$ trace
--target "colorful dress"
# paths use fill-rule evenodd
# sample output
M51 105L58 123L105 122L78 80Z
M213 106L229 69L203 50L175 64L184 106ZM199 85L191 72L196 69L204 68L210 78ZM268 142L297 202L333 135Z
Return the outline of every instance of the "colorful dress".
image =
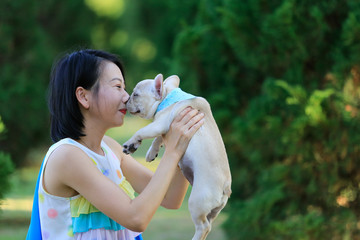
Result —
M90 240L95 239L99 240L104 239L120 240L141 239L140 233L129 230L119 224L101 212L83 197L80 194L73 197L60 197L49 194L43 187L43 170L41 170L38 192L38 201L40 221L42 238L54 240L58 239L65 240L75 239L79 240L84 239ZM68 137L58 142L51 146L45 157L43 165L46 166L46 162L53 151L62 144L69 144L75 146L83 150L91 159L97 168L107 177L122 189L130 198L134 199L134 190L124 176L121 170L119 160L109 147L102 141L101 146L106 156L100 155L96 153Z

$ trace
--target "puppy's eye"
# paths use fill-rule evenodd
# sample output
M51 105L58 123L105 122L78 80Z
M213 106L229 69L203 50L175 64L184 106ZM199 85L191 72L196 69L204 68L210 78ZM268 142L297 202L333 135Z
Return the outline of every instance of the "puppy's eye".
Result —
M136 92L135 94L134 92L133 97L138 97L139 96Z

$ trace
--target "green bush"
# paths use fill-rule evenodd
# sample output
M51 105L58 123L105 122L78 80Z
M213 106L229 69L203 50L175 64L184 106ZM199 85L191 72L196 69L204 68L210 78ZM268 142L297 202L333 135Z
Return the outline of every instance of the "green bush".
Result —
M9 190L10 186L9 177L12 172L14 167L10 157L10 155L0 151L0 200L4 198L4 194ZM2 133L5 131L5 127L2 121L1 120L1 115L0 118L0 138L2 137ZM1 205L1 200L0 203Z
M2 199L4 198L4 194L9 190L10 186L9 177L12 172L14 167L9 154L3 153L5 152L0 152L0 167L1 165L0 172L0 183L1 181L0 188L0 199Z
M61 2L52 0L39 4L33 1L24 0L14 1L0 1L0 34L1 38L0 45L0 114L7 128L6 137L0 140L0 151L8 151L17 167L24 163L28 150L50 141L49 132L49 118L46 100L48 83L52 64L55 58L61 53L80 46L91 47L91 32L94 21L94 13L84 5L84 1L76 1L66 0Z
M303 87L290 85L283 81L268 80L263 85L262 94L252 100L245 114L234 123L235 130L233 136L238 138L241 146L241 158L245 167L237 170L239 175L234 175L234 178L240 177L234 181L237 196L231 202L230 218L227 223L226 228L230 236L239 239L320 239L343 239L345 235L356 236L360 233L355 223L358 211L357 204L359 193L356 164L360 151L359 145L360 137L356 134L358 127L356 123L360 120L360 116L352 116L344 104L344 100L342 94L336 95L334 89L315 90L309 93ZM237 226L242 226L240 232Z
M173 70L181 76L185 89L206 97L210 102L227 147L233 178L233 193L227 207L229 218L224 227L231 239L355 239L359 234L358 223L360 210L358 206L360 173L356 166L360 153L359 121L360 95L360 3L356 1L325 1L281 0L273 1L251 0L240 1L234 0L217 1L203 0L198 3L198 11L193 24L185 24L175 40Z

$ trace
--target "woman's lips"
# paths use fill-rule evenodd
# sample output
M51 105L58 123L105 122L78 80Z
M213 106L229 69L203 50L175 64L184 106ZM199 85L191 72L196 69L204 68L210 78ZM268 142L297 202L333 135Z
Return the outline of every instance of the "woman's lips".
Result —
M119 111L125 115L127 111L127 109L120 109Z

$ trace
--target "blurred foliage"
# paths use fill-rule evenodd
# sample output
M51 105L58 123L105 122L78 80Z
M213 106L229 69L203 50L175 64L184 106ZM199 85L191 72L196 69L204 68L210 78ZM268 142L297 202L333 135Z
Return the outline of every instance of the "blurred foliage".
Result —
M228 206L229 218L224 227L231 239L358 239L360 231L359 222L360 172L357 167L360 156L359 117L360 31L360 3L356 1L320 1L286 0L269 1L257 0L238 1L234 0L217 1L203 0L198 2L198 10L194 24L185 25L175 40L173 71L180 74L186 88L206 97L210 102L227 146L233 177L233 193Z
M12 158L18 167L23 162L29 149L49 140L49 127L48 112L46 102L46 91L53 59L61 52L82 45L88 45L93 13L82 5L81 1L60 1L47 0L39 4L33 1L24 0L14 1L6 0L0 2L0 40L0 113L7 129L5 137L0 140L0 149L11 153Z
M0 151L0 181L1 185L0 190L0 204L1 206L1 201L4 197L5 193L9 190L10 184L9 177L12 172L13 172L14 168L13 164L11 160L10 155L4 152ZM1 119L1 115L0 117L0 139L2 138L5 131L6 130L4 124Z
M27 0L11 1L1 1L0 28L0 113L7 128L5 137L0 139L0 150L8 151L16 163L20 164L29 148L48 139L48 121L45 94L52 61L58 53L78 46L99 48L119 54L126 66L125 74L128 92L140 79L153 78L159 71L166 75L179 74L183 89L208 99L223 136L228 152L233 178L233 194L226 209L230 215L225 227L230 239L360 239L360 211L358 202L360 197L360 173L357 167L360 157L359 112L360 98L360 2L355 0L273 0L225 0L171 1L149 0L118 1L110 0L58 1L48 0L40 4Z
M121 57L126 67L125 73L127 85L129 92L137 81L144 78L152 78L169 64L169 54L172 42L180 25L180 20L193 15L187 11L197 4L191 3L182 4L182 10L176 11L180 4L162 3L155 1L146 1L93 0L75 1L67 0L63 1L47 0L38 5L35 1L27 0L12 1L6 0L0 2L0 52L0 113L8 130L4 138L0 139L0 149L9 152L16 165L20 166L26 162L26 156L29 150L42 144L49 144L49 120L46 99L47 87L52 64L55 59L63 53L82 48L94 48L106 50L117 54ZM174 13L170 22L159 13L166 10L169 5Z
M147 62L156 56L156 49L151 41L142 37L136 29L132 19L137 18L137 8L132 7L136 2L128 4L124 1L103 0L99 1L95 0L77 1L67 0L63 1L47 0L39 4L35 1L27 0L12 1L6 0L0 2L0 52L0 113L7 129L4 137L0 139L0 149L10 153L16 166L20 166L25 163L27 154L31 148L50 143L49 132L49 118L46 100L47 94L47 87L52 64L56 58L64 53L81 48L98 48L117 53L122 57L126 66L130 66L127 76L133 75L139 79L145 74L137 68L149 69ZM125 18L130 21L119 21L120 18ZM129 11L124 11L126 6Z

